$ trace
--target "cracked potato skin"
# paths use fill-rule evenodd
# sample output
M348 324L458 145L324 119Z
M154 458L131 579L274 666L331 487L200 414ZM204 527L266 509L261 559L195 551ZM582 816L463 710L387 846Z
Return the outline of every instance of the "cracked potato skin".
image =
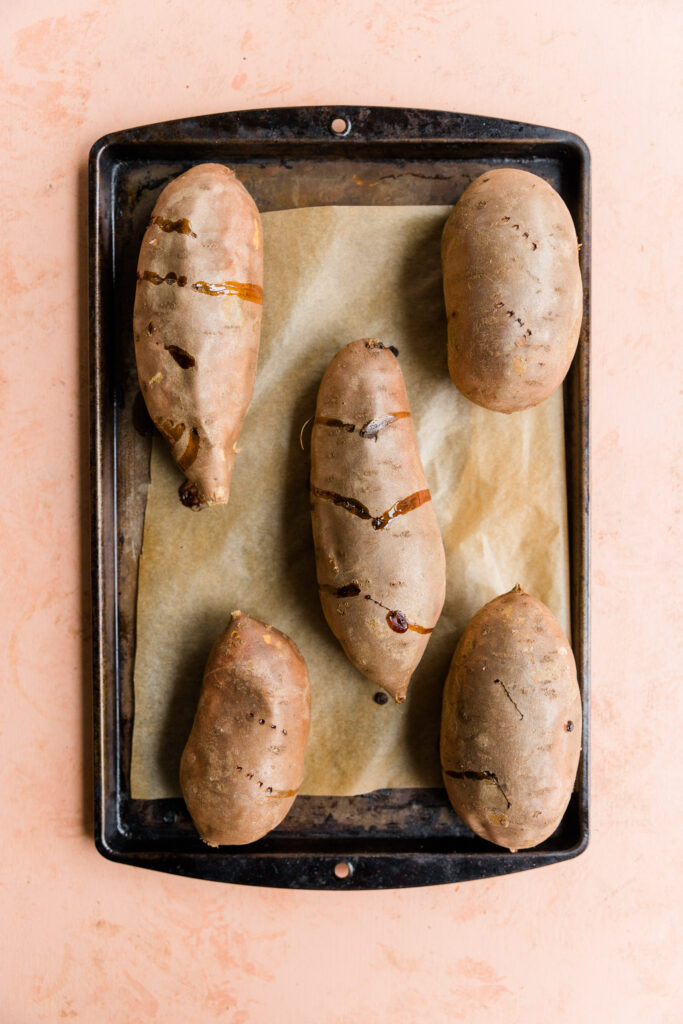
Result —
M451 378L462 393L473 402L488 409L510 413L535 406L551 395L561 384L568 371L578 344L583 310L583 294L576 233L572 217L559 194L539 176L522 170L502 168L483 173L467 188L449 215L442 237L442 267L448 330L448 361Z
M571 797L581 749L582 710L573 652L562 628L546 606L517 587L485 605L469 622L455 651L444 689L440 749L443 776L450 802L461 819L480 837L514 851L534 847L550 836L559 825Z
M304 776L304 758L310 723L310 684L306 664L296 645L284 633L236 610L213 648L207 663L194 722L181 759L180 780L183 796L198 833L209 846L240 845L256 841L277 826L290 810Z
M445 596L445 556L440 532L419 453L402 371L394 353L375 338L352 341L338 352L326 370L319 389L311 443L311 502L318 585L323 614L349 660L361 673L400 702L404 701L410 680L422 656L442 610Z
M168 443L175 461L187 477L179 492L184 505L194 509L228 502L236 443L253 393L260 337L263 270L263 242L260 215L252 198L229 168L218 164L199 164L168 183L157 200L140 248L134 315L135 352L141 391L152 421Z

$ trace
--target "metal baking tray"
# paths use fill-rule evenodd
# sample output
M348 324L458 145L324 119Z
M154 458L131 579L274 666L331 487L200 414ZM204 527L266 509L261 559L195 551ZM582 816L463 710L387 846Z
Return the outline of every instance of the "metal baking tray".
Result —
M523 123L440 111L357 107L306 107L242 111L166 122L107 135L94 144L89 159L90 269L90 347L93 642L95 703L95 839L98 851L114 861L195 877L253 885L319 889L371 889L429 885L506 874L566 860L584 851L588 840L589 641L589 432L590 169L588 147L574 134ZM142 432L131 326L138 248L155 199L171 178L202 160L224 162L234 168L262 211L319 205L454 204L470 180L494 166L525 167L549 181L565 199L576 224L584 286L584 320L578 350L565 384L566 465L570 540L572 638L583 699L583 747L575 791L561 825L551 838L533 850L512 854L476 837L456 818L442 789L379 791L360 797L299 797L285 821L265 838L249 846L210 849L199 840L181 799L132 800L129 777L134 709L133 676L137 573L149 472L150 438Z

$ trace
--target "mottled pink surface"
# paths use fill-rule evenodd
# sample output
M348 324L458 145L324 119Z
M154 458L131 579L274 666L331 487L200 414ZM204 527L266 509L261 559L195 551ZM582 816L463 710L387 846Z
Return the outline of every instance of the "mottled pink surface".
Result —
M680 444L680 248L673 223L680 217L681 97L676 60L682 9L676 0L578 0L568 4L499 0L212 2L26 0L3 4L0 75L2 138L0 278L3 292L0 373L2 428L2 766L3 832L0 847L0 1021L13 1024L72 1019L96 1023L229 1021L233 1024L411 1024L424 1021L507 1022L680 1021L681 993L675 970L681 863L680 771L681 615ZM90 143L107 131L170 118L248 107L336 102L430 107L482 113L572 129L584 136L593 153L593 569L592 840L587 854L568 864L495 880L417 890L343 894L249 889L182 879L110 864L96 854L91 837L90 680L83 675L88 594L84 590L85 454L86 161Z

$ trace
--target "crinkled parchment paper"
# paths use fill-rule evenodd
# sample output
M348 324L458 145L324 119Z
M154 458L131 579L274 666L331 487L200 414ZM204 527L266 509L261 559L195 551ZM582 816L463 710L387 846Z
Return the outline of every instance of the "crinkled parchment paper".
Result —
M482 604L518 583L547 604L569 632L569 586L562 391L535 409L509 416L483 410L462 397L448 377L439 238L450 207L321 207L263 214L265 242L264 322L255 394L244 425L228 506L193 512L180 505L177 490L182 478L161 441L155 437L139 575L132 780L133 798L179 796L178 762L193 720L205 660L234 608L258 617L291 635L307 660L312 683L312 722L302 794L361 794L379 788L441 786L438 751L441 690L455 644L468 619ZM376 688L353 669L326 625L318 601L308 499L309 429L301 429L314 412L317 388L327 363L342 345L361 336L375 336L399 349L422 457L446 548L448 587L445 607L403 705L374 703Z

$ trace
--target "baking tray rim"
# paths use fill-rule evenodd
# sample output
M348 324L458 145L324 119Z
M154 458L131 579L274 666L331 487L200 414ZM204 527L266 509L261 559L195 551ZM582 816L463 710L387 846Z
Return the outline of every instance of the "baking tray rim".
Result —
M590 213L590 154L585 141L573 133L517 122L448 112L390 107L327 106L267 108L167 121L104 135L92 145L89 158L90 382L91 442L91 499L92 591L95 760L95 846L106 859L197 877L289 888L377 888L428 885L514 872L576 857L587 848L589 837L589 726L590 532L588 444L589 396ZM106 767L112 751L105 721L105 701L111 697L106 661L106 539L103 518L104 417L105 413L102 315L102 225L99 214L101 188L106 175L105 158L115 158L123 147L148 147L158 133L168 133L161 145L171 147L227 143L237 146L266 142L273 147L325 143L327 147L371 143L381 148L427 144L495 147L523 143L560 145L578 157L582 199L582 229L585 314L580 351L581 398L579 432L582 440L581 481L581 551L579 581L572 580L572 599L577 588L582 634L579 674L582 681L584 738L580 767L579 842L563 850L477 853L422 853L417 840L414 853L321 854L302 851L298 854L242 851L219 854L131 849L127 827L120 819L121 793L115 792L115 815L107 805ZM417 132L408 137L390 133L329 137L329 124L337 116L346 117L353 127L369 119L374 130L393 117L410 120ZM329 868L341 859L351 863L351 876L340 881ZM387 881L369 880L362 867L384 865ZM278 136L273 117L286 124L289 134ZM404 872L409 858L411 881L401 882L398 868ZM420 134L420 129L436 123L442 131ZM118 678L115 678L113 698L118 708ZM301 129L301 135L291 135L292 125ZM114 220L111 216L109 242L113 236ZM299 878L303 864L308 866L303 879ZM322 156L332 155L335 148L328 148Z

